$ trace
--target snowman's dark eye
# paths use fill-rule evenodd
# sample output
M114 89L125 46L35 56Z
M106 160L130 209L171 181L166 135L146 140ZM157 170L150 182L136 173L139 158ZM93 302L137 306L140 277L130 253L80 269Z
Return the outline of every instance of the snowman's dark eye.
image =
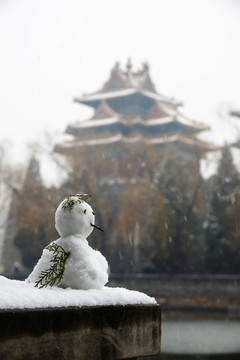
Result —
M86 214L86 208L84 211L84 214Z
M92 213L95 217L96 214L93 212Z

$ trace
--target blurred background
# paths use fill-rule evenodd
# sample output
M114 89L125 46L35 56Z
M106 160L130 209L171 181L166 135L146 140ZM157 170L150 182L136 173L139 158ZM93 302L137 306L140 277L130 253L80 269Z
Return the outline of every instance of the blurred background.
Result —
M89 239L90 245L100 250L108 260L110 269L110 286L122 286L143 291L157 298L163 309L163 329L167 335L176 331L175 338L164 335L163 354L198 354L203 355L220 353L239 354L240 304L239 298L240 272L240 62L240 4L238 0L168 0L97 1L57 0L0 0L0 200L0 273L10 278L23 279L30 273L46 245L59 237L53 225L55 209L66 195L77 193L92 193L91 205L96 213L96 223L106 230L102 235L95 231ZM203 333L221 331L209 345L196 346L193 339L189 351L189 333L195 335L191 327L196 318L203 321ZM186 328L186 349L171 346L184 332ZM235 341L229 348L225 343L221 346L222 332L228 332ZM226 320L235 326L225 329Z

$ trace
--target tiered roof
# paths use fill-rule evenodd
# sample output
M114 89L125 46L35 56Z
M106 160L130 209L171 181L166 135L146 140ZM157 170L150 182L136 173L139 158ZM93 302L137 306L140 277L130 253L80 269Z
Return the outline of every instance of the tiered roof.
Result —
M117 62L115 66L111 71L109 80L106 82L100 90L94 93L80 97L74 99L75 102L79 102L94 107L92 108L97 108L102 100L105 100L111 103L111 99L123 98L135 95L140 95L144 98L149 99L173 106L179 106L183 103L177 102L174 98L170 98L164 95L157 93L154 85L150 77L149 72L149 68L147 64L144 64L142 70L135 72L132 71L132 66L130 60L127 65L127 71L121 70Z
M194 135L201 131L210 130L207 126L201 123L191 120L186 117L179 111L179 107L183 103L177 101L173 98L168 97L157 92L149 74L149 68L147 64L144 64L141 70L133 72L130 60L127 64L125 72L120 68L118 62L111 72L108 80L99 91L74 99L74 101L90 106L94 109L94 113L92 117L84 121L79 121L69 124L65 132L74 136L73 141L63 143L56 146L55 150L59 152L64 152L72 148L79 146L101 145L118 142L125 142L130 143L139 141L152 144L161 145L168 143L175 142L181 143L189 146L201 148L203 151L212 150L212 146L195 138Z
M60 153L64 153L69 150L72 150L81 146L93 146L108 145L118 143L128 143L128 144L140 142L146 144L158 145L175 144L181 145L190 150L194 147L197 147L199 150L212 151L216 150L218 148L216 146L195 138L188 138L177 134L169 136L161 137L156 137L148 139L139 134L131 137L125 137L120 134L116 134L118 135L103 137L105 138L92 139L88 139L83 141L75 138L75 141L67 141L63 144L57 144L55 147L55 151Z

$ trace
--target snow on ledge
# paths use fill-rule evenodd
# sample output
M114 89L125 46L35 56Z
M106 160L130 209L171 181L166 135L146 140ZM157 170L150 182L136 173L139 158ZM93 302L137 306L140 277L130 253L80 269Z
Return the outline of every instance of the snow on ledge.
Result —
M148 304L156 304L156 300L143 293L122 288L111 288L106 286L101 290L75 290L70 288L64 289L56 287L40 289L35 287L33 283L25 283L24 281L10 280L0 275L0 309L27 309L38 308L61 307L77 307L88 306L125 305Z

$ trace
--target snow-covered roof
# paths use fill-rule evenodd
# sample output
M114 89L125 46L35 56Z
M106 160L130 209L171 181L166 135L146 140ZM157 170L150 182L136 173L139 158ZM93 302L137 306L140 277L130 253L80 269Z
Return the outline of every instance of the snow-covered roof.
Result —
M65 149L65 150L74 148L80 146L88 146L103 145L108 144L115 143L121 140L122 135L120 134L118 134L113 136L104 138L98 138L87 140L79 141L81 140L76 140L68 141L61 143L55 145L55 151L58 152L63 152L61 151Z
M92 120L82 121L76 122L69 125L68 128L74 129L80 129L96 127L106 126L119 122L119 120L117 117L113 117L111 118L105 118L96 120Z
M90 120L101 119L110 118L119 116L119 114L114 111L105 101L101 101L99 105L95 110L94 114L91 118Z
M139 124L140 126L151 128L149 127L160 126L171 123L179 124L188 129L194 131L204 131L210 129L206 125L193 121L182 116L168 116L160 118L147 119L145 120L138 116L134 118L130 119L126 119L119 116L117 117L107 118L92 120L80 121L70 124L67 129L66 132L74 134L74 130L94 128L102 127L106 127L106 131L109 125L116 124L122 124L126 126L131 126Z
M183 104L178 102L173 98L168 97L164 95L160 94L156 91L149 74L149 69L148 65L144 64L142 70L136 72L132 71L132 66L130 62L128 62L127 67L127 71L121 70L118 63L112 70L109 79L100 90L94 93L75 98L74 101L90 105L95 107L97 102L103 100L110 99L127 96L134 94L140 94L143 96L162 102L175 107Z
M138 133L130 137L126 137L119 133L113 136L107 136L103 138L99 138L84 140L75 140L56 145L55 151L62 152L72 149L76 147L87 146L92 146L107 145L116 143L121 142L130 144L139 142L147 144L158 145L162 145L172 143L181 143L189 146L194 147L200 148L205 151L214 151L220 149L216 145L205 142L198 139L184 136L178 134L174 134L169 136L145 137Z
M173 105L174 106L178 106L182 105L182 102L178 102L173 98L171 98L161 94L152 92L144 89L143 89L140 91L142 95L144 95L153 99L164 103Z
M124 89L134 87L145 88L155 92L155 87L150 77L149 72L149 66L145 63L140 70L136 71L132 71L132 64L129 58L126 66L126 70L121 69L118 62L116 63L114 68L111 70L110 77L104 84L99 92L107 92L115 90Z
M135 94L140 94L144 96L175 107L183 104L181 102L177 102L173 99L167 97L160 94L136 88L128 88L128 89L112 91L113 92L102 93L98 93L87 95L80 97L74 99L75 102L78 102L88 104L91 106L91 102L101 101L104 100L116 98L124 97Z
M182 116L167 116L163 118L149 119L145 120L141 120L141 123L145 125L146 126L151 126L162 125L170 123L178 123L184 126L188 127L192 129L199 130L197 131L209 130L209 127L205 125L195 121L193 121Z
M137 90L133 88L129 88L127 89L120 90L104 93L98 93L87 95L85 95L81 97L75 98L74 101L79 102L87 103L93 101L100 101L105 99L114 98L120 97L127 96L134 94L138 91Z
M203 150L210 151L214 151L219 149L216 145L205 142L200 140L196 138L194 138L182 136L178 134L174 134L174 135L163 137L158 137L149 139L148 143L153 144L157 144L176 143L183 143L183 144L195 147L202 148Z

